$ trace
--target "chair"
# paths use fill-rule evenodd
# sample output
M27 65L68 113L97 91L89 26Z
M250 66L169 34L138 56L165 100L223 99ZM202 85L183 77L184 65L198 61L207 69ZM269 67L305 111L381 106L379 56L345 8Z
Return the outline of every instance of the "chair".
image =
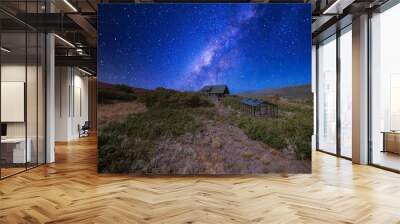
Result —
M90 136L89 135L90 126L89 121L85 121L85 122L80 128L80 125L78 125L79 134L79 138L84 137Z

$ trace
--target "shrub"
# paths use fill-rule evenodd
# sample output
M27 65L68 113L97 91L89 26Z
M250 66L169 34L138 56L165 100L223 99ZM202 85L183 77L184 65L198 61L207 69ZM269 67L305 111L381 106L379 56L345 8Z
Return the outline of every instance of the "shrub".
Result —
M191 108L202 107L209 107L213 106L212 102L205 97L197 93L180 92L173 90L162 88L158 88L153 91L149 91L149 92L141 96L141 101L146 104L147 107L157 107L168 108L166 107L175 108L183 108L187 107Z
M115 89L121 92L130 93L132 93L132 88L130 86L121 84L117 84L113 86Z
M136 99L136 97L131 90L130 87L122 85L115 85L109 88L99 88L98 91L98 99L99 103L105 104L106 103L111 103L114 101L131 101Z
M284 130L283 125L280 120L270 119L254 118L246 116L242 116L239 121L239 127L243 129L248 136L254 140L261 141L267 144L276 149L283 149L287 147L286 136Z

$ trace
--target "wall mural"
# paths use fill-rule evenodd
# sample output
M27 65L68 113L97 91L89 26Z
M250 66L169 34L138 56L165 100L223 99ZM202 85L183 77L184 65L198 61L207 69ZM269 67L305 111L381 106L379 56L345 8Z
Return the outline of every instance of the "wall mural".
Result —
M285 173L311 173L311 138L313 131L313 96L311 90L311 7L307 4L104 4L99 6L98 69L98 171L102 173L119 173L169 175L205 175Z

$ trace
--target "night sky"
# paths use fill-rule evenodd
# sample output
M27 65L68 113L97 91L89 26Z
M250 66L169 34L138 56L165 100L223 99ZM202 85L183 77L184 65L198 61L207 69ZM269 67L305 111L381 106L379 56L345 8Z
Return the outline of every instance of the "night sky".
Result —
M98 75L99 81L118 84L126 84L131 86L151 89L162 87L188 91L198 91L203 85L218 84L227 84L233 93L251 91L311 83L311 10L309 5L303 4L104 4L99 6Z

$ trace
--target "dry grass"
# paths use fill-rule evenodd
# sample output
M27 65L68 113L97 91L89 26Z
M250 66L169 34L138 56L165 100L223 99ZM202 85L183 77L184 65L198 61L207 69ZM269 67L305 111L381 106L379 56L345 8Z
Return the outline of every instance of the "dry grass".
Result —
M241 155L243 158L250 159L254 156L254 153L251 151L245 151L247 152L243 152Z
M262 159L261 161L263 165L269 165L270 163L271 162L265 159Z
M144 104L136 102L117 102L119 103L105 104L99 104L98 109L98 120L100 125L104 125L105 124L109 121L116 120L121 120L125 119L128 115L134 113L134 114L146 112L147 110L146 106Z

